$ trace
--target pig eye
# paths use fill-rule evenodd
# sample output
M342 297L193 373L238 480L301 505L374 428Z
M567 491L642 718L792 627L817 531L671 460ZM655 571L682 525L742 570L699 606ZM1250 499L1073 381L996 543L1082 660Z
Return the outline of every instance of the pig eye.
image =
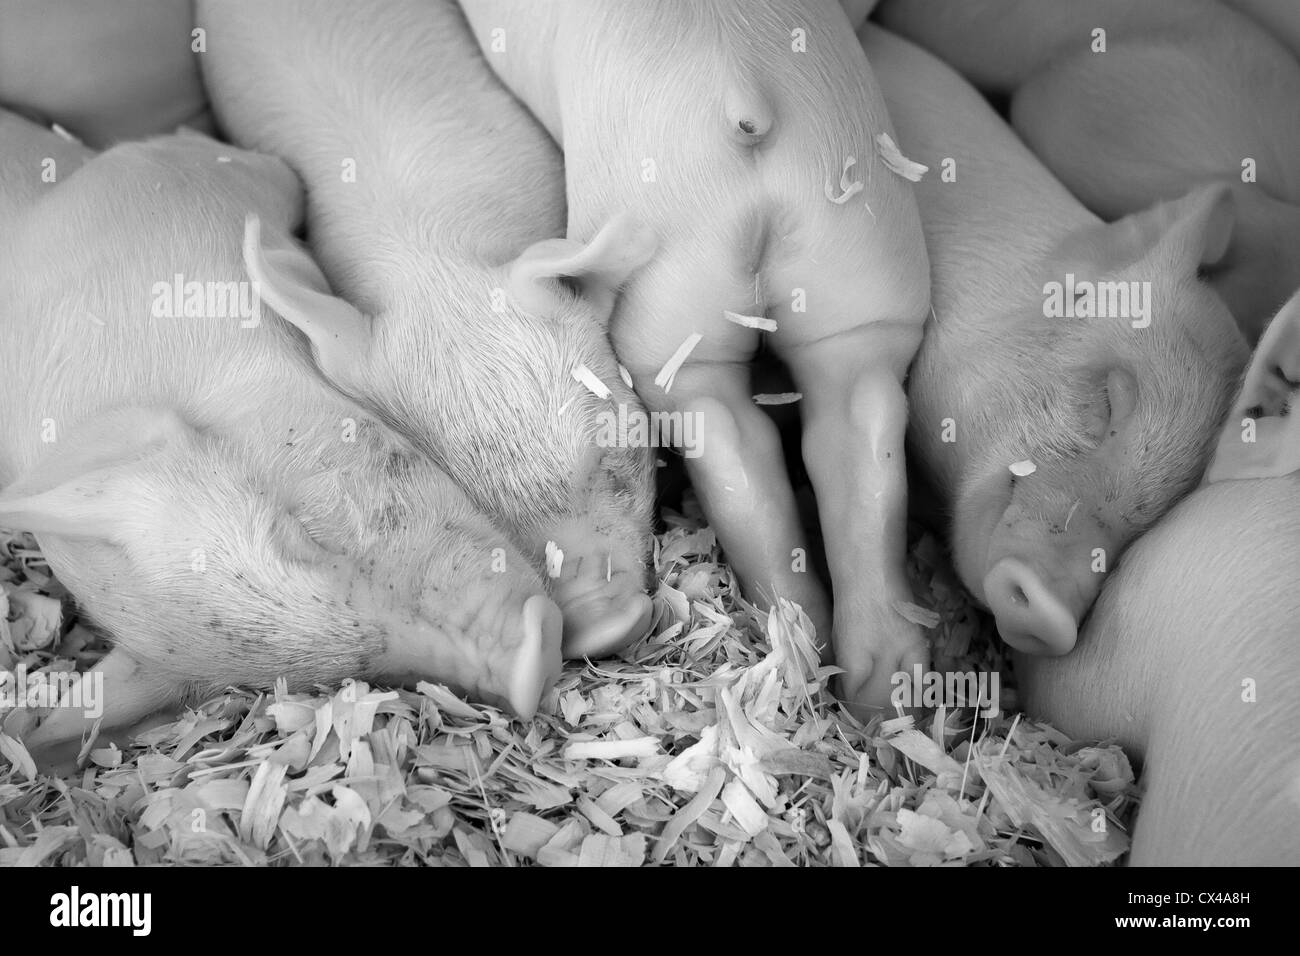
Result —
M1135 375L1126 369L1118 368L1110 371L1107 376L1105 392L1107 411L1107 418L1110 427L1114 428L1129 418L1135 410L1138 396L1138 385Z

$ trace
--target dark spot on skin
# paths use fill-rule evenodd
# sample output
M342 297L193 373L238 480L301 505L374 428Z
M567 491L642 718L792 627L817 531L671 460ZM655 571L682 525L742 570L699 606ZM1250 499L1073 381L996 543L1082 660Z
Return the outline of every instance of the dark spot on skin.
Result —
M757 127L754 123L748 120L741 120L739 123L739 128L745 133L752 136L756 131Z
M1258 419L1258 418L1263 417L1263 407L1260 405L1255 405L1245 410L1246 417Z
M385 475L391 478L401 478L407 475L412 465L411 458L398 451L392 451L385 460Z

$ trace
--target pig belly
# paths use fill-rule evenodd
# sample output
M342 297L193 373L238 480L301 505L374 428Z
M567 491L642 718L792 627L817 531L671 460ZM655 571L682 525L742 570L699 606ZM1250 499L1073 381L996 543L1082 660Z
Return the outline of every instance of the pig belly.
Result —
M1295 583L1300 560L1300 476L1227 482L1201 488L1130 549L1094 609L1075 653L1065 658L1016 658L1026 710L1078 738L1115 738L1135 757L1142 758L1145 795L1136 825L1131 862L1138 865L1300 864L1300 709L1292 684L1300 669L1300 592Z

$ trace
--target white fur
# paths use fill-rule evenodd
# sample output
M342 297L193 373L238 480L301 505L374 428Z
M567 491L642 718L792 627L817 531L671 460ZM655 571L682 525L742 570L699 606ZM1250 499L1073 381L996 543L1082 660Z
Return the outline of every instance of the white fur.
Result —
M509 659L519 639L518 611L526 598L543 590L536 574L445 475L404 441L317 378L300 344L268 310L257 329L241 328L238 319L150 317L151 286L178 273L198 281L241 281L240 246L245 212L254 207L280 230L292 231L301 213L301 187L283 163L190 134L121 146L93 159L84 149L55 185L32 189L44 157L61 142L47 131L1 116L6 214L0 229L0 407L0 504L51 492L92 517L74 536L37 534L53 568L97 623L171 696L190 686L309 684L349 677L411 677L392 663L392 642L422 628L428 642L424 678L449 680L482 694L504 696L481 665L485 658ZM507 555L505 574L493 574L493 549ZM41 441L47 419L58 429L53 444ZM141 428L156 433L142 444Z
M309 192L307 233L334 289L374 319L374 339L368 355L335 374L335 383L415 440L458 480L474 503L505 526L541 566L543 545L563 528L581 528L564 550L592 556L584 565L603 582L608 560L629 591L643 590L652 496L651 462L647 449L597 449L594 444L600 410L636 400L620 380L605 329L613 290L623 276L606 276L595 262L574 273L584 288L576 296L558 284L562 266L518 286L511 263L531 245L564 234L563 180L559 154L544 133L492 76L452 0L327 4L294 0L272 4L200 3L198 20L208 31L210 51L202 60L216 111L228 133L243 144L280 155L302 175ZM578 366L589 368L615 393L603 401L573 378ZM357 182L343 182L343 161L356 160ZM569 246L546 246L560 262Z

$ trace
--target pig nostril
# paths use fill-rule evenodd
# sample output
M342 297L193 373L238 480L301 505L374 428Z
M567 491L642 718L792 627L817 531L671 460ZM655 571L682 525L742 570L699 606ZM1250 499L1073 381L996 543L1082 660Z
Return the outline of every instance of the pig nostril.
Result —
M990 610L994 613L999 631L1008 644L1025 653L1055 656L1069 652L1077 639L1077 620L1067 604L1045 583L1031 566L1017 559L1005 558L995 564L987 574L984 584Z

